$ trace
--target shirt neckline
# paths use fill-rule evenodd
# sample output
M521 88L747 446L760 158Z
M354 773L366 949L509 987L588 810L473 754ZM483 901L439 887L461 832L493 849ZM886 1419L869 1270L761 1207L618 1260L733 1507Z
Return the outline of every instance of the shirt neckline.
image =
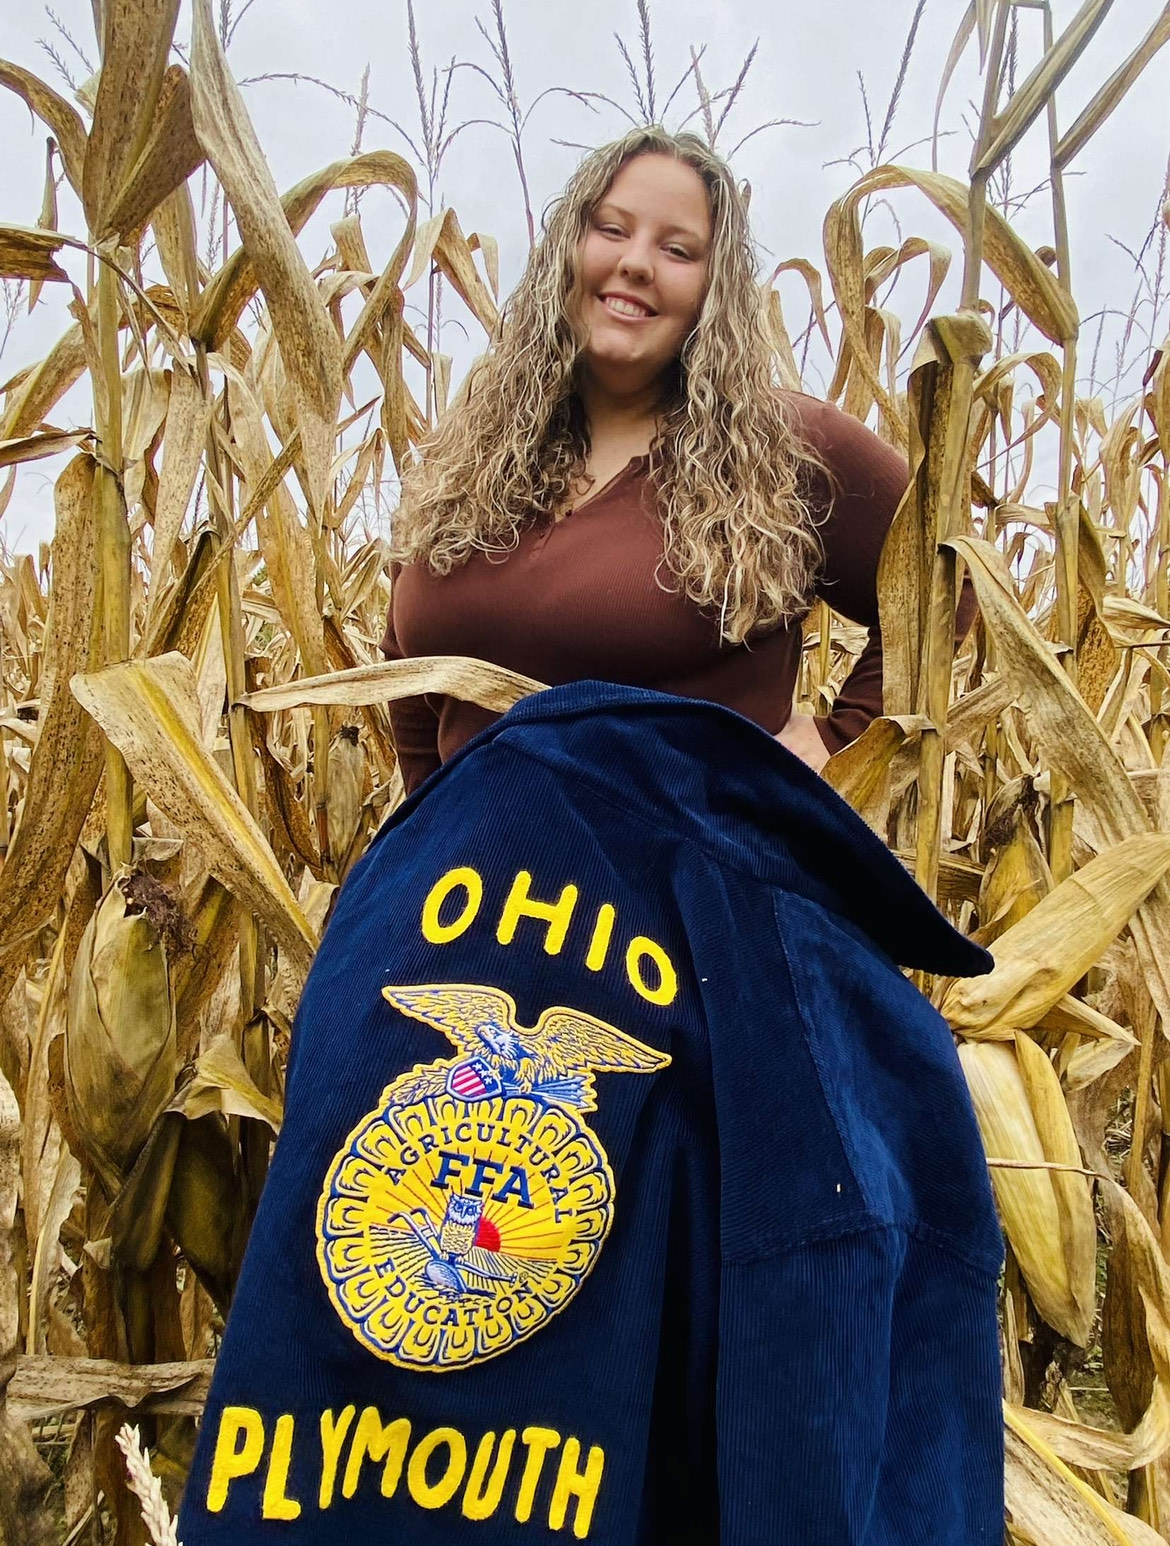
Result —
M586 498L565 512L560 519L564 520L593 504L602 496L623 480L632 470L649 462L648 453L631 458L624 467L618 470L604 485L588 494Z

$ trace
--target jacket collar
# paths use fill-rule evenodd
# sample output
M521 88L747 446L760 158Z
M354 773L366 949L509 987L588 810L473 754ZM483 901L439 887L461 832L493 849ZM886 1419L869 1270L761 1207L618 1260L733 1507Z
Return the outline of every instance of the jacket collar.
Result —
M981 975L993 967L991 954L952 927L889 849L823 779L755 723L720 705L681 696L587 680L547 689L524 699L459 750L402 808L402 815L476 749L497 740L556 768L569 781L585 782L609 799L706 850L715 860L807 894L853 922L900 965L953 976Z

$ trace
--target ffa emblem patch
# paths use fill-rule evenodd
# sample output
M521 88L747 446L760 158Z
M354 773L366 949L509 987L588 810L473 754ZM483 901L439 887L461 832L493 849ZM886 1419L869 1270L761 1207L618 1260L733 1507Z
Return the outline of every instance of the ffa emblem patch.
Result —
M441 984L383 988L383 996L399 1011L444 1033L460 1055L415 1067L385 1087L378 1106L355 1127L328 1170L317 1210L317 1259L331 1300L342 1321L364 1347L402 1367L440 1371L495 1357L537 1330L569 1301L595 1262L613 1219L614 1182L606 1154L581 1114L595 1110L595 1072L654 1072L671 1060L598 1018L566 1007L547 1007L533 1028L518 1027L513 998L492 986Z

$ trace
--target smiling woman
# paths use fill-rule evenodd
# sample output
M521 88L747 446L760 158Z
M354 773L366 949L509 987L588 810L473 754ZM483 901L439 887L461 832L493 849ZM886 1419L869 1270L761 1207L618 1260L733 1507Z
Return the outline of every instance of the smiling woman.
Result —
M754 720L817 770L882 709L882 657L875 575L882 542L907 481L906 462L856 420L829 405L779 388L763 321L745 202L727 165L695 135L640 129L586 157L556 205L491 345L405 479L395 530L398 567L384 648L389 657L455 653L487 659L551 684L598 678L716 700ZM828 714L816 719L791 713L802 644L801 621L815 595L869 630L868 643ZM411 791L493 717L451 697L431 697L392 706L400 764ZM964 633L974 610L969 590L959 609Z
M450 410L406 474L394 538L401 562L443 578L480 555L500 557L637 456L644 456L660 527L660 578L714 622L713 643L741 644L751 633L791 621L806 610L819 555L805 475L817 458L794 431L795 413L775 387L772 353L764 329L745 205L727 165L695 135L641 129L587 156L552 209L525 273L502 312L498 331ZM653 314L628 319L614 297L627 297Z

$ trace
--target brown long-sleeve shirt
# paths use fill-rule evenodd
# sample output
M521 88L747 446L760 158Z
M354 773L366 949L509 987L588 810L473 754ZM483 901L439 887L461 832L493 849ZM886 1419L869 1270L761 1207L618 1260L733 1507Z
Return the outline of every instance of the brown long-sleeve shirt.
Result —
M720 640L717 621L679 593L661 587L662 532L646 477L648 458L642 455L557 522L533 523L508 555L473 553L465 564L438 578L424 565L405 566L395 578L383 649L389 659L434 655L462 655L488 660L551 685L593 678L711 700L731 707L775 735L790 717L802 643L801 623L794 621L744 645ZM832 482L816 473L811 498L824 554L814 593L847 618L868 628L870 637L828 714L816 721L830 752L849 744L882 710L882 652L876 584L877 563L886 533L908 481L906 460L853 417L810 396L787 395L803 437L818 453ZM454 698L435 695L392 703L390 713L407 793L497 715ZM968 589L960 605L960 638L973 618L974 597Z

